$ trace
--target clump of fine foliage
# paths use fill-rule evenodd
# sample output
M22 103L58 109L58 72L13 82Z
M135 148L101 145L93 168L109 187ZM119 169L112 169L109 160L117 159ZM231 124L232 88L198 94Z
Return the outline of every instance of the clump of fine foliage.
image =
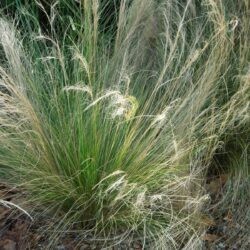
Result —
M75 16L61 16L56 3L51 5L47 30L42 29L35 15L31 15L27 9L23 9L16 19L21 21L10 23L4 16L0 20L0 52L2 65L0 69L0 177L11 184L23 187L29 194L29 202L34 208L33 214L41 209L54 220L51 244L55 243L60 232L77 231L80 239L90 234L97 239L103 239L103 245L112 244L128 237L135 237L153 249L171 249L182 246L187 249L199 246L199 230L202 226L199 220L201 209L207 197L202 187L204 177L216 151L237 130L244 130L249 124L249 81L250 77L249 58L249 2L244 0L237 7L227 1L206 0L170 1L145 0L141 1L120 1L116 14L115 24L108 28L101 18L105 9L97 0L82 1L74 11ZM54 23L60 23L59 30ZM39 3L39 8L45 11Z

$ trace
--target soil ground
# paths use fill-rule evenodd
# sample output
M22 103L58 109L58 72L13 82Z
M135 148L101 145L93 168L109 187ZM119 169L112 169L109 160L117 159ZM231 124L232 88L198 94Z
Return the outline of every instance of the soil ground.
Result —
M203 242L203 249L208 250L220 250L224 249L233 250L250 249L250 237L247 237L250 231L250 229L246 219L245 223L239 220L236 215L239 213L228 208L221 209L218 203L222 198L223 194L223 189L227 180L227 175L210 178L207 183L207 189L211 197L211 204L207 211L207 219L206 217L208 227L202 238ZM43 221L36 221L32 222L30 218L19 210L7 204L0 203L0 250L25 250L31 249L33 250L46 249L46 240L39 232L40 225L48 223ZM26 195L20 190L11 188L4 184L0 184L0 199L17 205L19 200ZM102 249L96 245L84 244L78 247L75 247L75 241L70 235L61 240L60 244L56 248L55 250L67 250ZM125 249L131 250L134 249L142 249L141 245L137 242L134 242L129 245L121 245L113 248L112 250Z

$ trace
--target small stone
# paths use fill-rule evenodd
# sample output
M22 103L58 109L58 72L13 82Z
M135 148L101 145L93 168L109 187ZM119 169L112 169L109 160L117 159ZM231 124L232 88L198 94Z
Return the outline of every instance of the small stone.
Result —
M90 248L89 244L85 244L85 243L81 245L80 250L89 250Z
M223 243L219 243L218 246L220 249L225 249L225 245Z

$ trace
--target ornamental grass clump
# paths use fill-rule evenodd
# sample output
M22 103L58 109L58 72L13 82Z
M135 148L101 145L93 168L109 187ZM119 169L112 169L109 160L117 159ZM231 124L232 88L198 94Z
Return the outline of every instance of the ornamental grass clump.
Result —
M247 52L247 16L242 16L241 29L224 14L225 6L220 2L208 0L198 4L191 0L182 3L176 0L166 2L150 0L140 1L120 1L116 27L104 32L98 27L102 11L97 0L83 1L76 13L80 21L74 27L65 21L65 30L56 31L54 21L60 17L54 4L51 9L50 34L43 34L35 17L22 16L22 20L28 19L31 25L18 32L15 23L8 22L4 17L0 19L0 41L4 62L0 68L0 136L1 140L0 155L0 177L10 184L23 187L28 193L27 204L23 204L32 216L41 213L50 217L53 222L50 233L51 248L60 236L68 232L77 232L79 243L91 235L92 239L100 241L103 247L128 239L139 239L143 246L152 249L173 249L181 246L187 249L199 246L200 229L202 225L200 218L201 208L208 198L202 187L207 168L226 133L236 126L241 127L248 123L249 87L246 77L247 57L240 57L235 76L230 73L233 58ZM249 5L243 1L244 11L249 10Z

